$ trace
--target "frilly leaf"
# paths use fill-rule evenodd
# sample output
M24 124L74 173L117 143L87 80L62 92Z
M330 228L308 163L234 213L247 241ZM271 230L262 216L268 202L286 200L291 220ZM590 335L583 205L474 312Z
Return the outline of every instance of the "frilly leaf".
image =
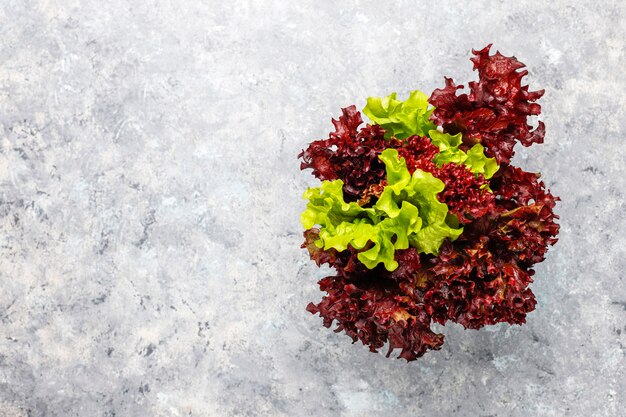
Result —
M434 129L435 125L429 119L434 109L429 107L428 96L417 90L410 93L409 98L404 101L397 100L395 92L386 97L368 97L367 104L363 111L370 119L375 124L380 125L386 130L385 137L389 138L393 136L398 139L404 139L414 135L425 136L429 130Z
M323 181L321 187L308 189L303 196L310 201L300 218L305 229L320 225L319 240L316 244L326 250L332 248L338 251L345 251L349 245L358 250L366 249L358 254L358 259L370 270L382 262L387 270L392 271L399 267L394 258L394 250L414 247L423 253L437 254L439 248L446 238L454 240L461 234L463 229L447 224L448 210L446 205L437 200L437 194L444 189L444 183L429 173L418 169L410 176L404 158L399 158L397 150L387 149L379 157L386 167L388 184L373 207L364 208L355 203L346 203L343 196L343 184L341 180Z
M458 148L462 142L462 137L461 133L454 136L434 130L430 130L428 134L433 144L437 145L441 152L435 157L434 161L440 166L447 163L465 164L474 174L482 174L487 179L491 178L499 168L495 158L489 158L485 155L483 146L479 143L475 144L467 153Z

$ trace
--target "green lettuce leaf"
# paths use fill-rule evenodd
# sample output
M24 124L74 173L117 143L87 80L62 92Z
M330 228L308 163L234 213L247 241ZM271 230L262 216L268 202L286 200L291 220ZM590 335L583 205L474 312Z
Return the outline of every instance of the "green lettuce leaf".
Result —
M428 96L417 90L410 93L409 98L404 101L397 100L395 92L386 97L368 97L366 106L362 112L369 117L373 124L381 125L386 131L385 137L390 138L392 135L398 139L404 139L414 135L426 136L428 131L435 128L435 124L428 119L435 108L429 108Z
M436 254L446 237L454 241L464 230L454 223L453 216L449 216L447 206L436 199L437 194L443 190L445 184L428 172L417 170L411 176L403 158L399 158L397 150L388 148L379 157L386 167L388 184L374 206L369 208L364 208L355 203L346 203L343 197L342 180L323 181L321 187L311 188L304 193L304 198L309 200L307 207L301 216L301 222L306 230L316 225L320 226L319 240L315 244L326 249L334 248L339 251L347 250L348 244L358 250L368 248L358 254L358 258L366 267L372 269L382 262L387 270L392 271L399 267L394 258L395 250L413 247L424 253Z
M499 168L495 158L488 158L484 153L484 147L480 144L475 144L467 153L459 149L462 142L462 138L460 133L454 136L437 131L433 122L428 119L435 108L429 108L428 97L423 93L417 90L410 93L409 98L404 101L397 100L395 92L385 97L369 97L363 113L368 116L373 124L381 125L386 130L385 137L389 138L393 136L398 139L402 140L414 135L430 137L431 141L440 148L440 153L434 160L440 166L446 163L466 164L474 174L483 174L486 179L491 178Z
M495 158L488 158L484 153L484 147L478 143L473 146L467 153L459 149L462 142L462 137L461 133L454 136L434 130L429 130L428 135L431 139L432 143L439 147L440 153L435 157L434 162L440 166L446 163L452 162L458 164L465 164L474 174L483 174L486 179L491 178L499 168Z

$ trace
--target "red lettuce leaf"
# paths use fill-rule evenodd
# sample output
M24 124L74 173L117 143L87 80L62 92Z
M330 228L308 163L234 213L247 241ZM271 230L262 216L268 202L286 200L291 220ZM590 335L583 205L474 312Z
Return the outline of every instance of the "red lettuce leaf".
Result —
M514 153L514 146L517 140L525 146L543 142L545 127L541 120L535 130L527 122L528 116L540 115L541 105L533 103L544 94L544 90L528 92L528 86L522 86L522 78L527 75L528 71L517 71L525 66L514 57L505 57L498 52L494 55L489 55L490 45L479 51L472 51L475 57L471 59L479 75L479 82L469 82L470 94L457 94L457 90L462 89L464 85L456 85L451 78L445 78L445 88L435 90L428 101L436 108L430 118L450 134L462 133L464 143L467 148L478 142L487 148L485 153L496 158L499 164L509 163Z
M341 179L344 183L343 191L346 201L355 201L361 198L362 192L372 185L380 183L385 177L385 165L377 158L386 148L400 145L400 141L384 139L385 132L381 127L376 125L359 128L362 123L361 114L357 111L355 106L350 106L342 110L342 116L337 120L332 120L336 130L330 134L328 139L314 141L297 156L302 159L301 169L312 169L315 177L321 180L330 180Z

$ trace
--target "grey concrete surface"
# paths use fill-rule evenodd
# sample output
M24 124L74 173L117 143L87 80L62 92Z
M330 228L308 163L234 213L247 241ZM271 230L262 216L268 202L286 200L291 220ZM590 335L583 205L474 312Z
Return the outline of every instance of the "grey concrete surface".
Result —
M626 271L626 183L624 65L625 7L622 1L342 1L154 1L2 0L0 8L0 416L625 416ZM518 151L515 164L539 172L555 194L560 195L561 239L538 268L534 288L539 304L524 326L498 325L475 332L447 325L445 347L411 364L378 355L321 326L321 319L304 311L307 303L321 298L315 282L327 272L316 268L300 248L301 192L315 180L299 171L296 153L310 141L326 136L341 106L364 105L366 96L440 87L446 74L460 81L473 79L469 53L491 42L506 55L515 55L529 66L531 88L548 90L542 102L548 132L545 144Z

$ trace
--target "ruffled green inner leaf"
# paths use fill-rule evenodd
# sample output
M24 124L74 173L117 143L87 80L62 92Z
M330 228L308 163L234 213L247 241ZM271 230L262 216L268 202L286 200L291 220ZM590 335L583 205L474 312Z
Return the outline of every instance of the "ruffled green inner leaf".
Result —
M448 207L436 199L437 194L444 189L444 183L429 173L418 169L411 176L403 158L399 158L396 149L386 149L379 157L386 167L388 185L384 189L375 205L369 208L364 208L355 203L346 203L343 197L342 180L323 181L321 187L311 188L304 193L304 198L309 200L307 207L301 216L301 221L305 229L320 225L319 241L315 244L326 249L346 250L349 244L357 250L368 248L358 254L358 259L370 270L381 262L389 272L394 270L399 266L394 259L394 250L415 247L421 253L436 254L445 239L455 240L463 231L448 213Z
M385 137L389 138L393 136L398 139L404 139L414 135L426 136L428 131L436 127L429 119L434 108L429 109L428 96L417 90L410 93L409 98L404 101L397 100L395 92L386 97L368 97L366 106L363 110L363 113L368 116L373 123L382 126L386 131Z
M440 166L446 163L465 164L474 174L483 174L486 179L491 178L499 168L495 158L489 158L485 155L483 146L478 143L469 149L467 153L458 148L462 142L462 137L461 133L454 136L434 130L430 130L428 134L433 144L439 147L440 153L435 157L434 162Z

